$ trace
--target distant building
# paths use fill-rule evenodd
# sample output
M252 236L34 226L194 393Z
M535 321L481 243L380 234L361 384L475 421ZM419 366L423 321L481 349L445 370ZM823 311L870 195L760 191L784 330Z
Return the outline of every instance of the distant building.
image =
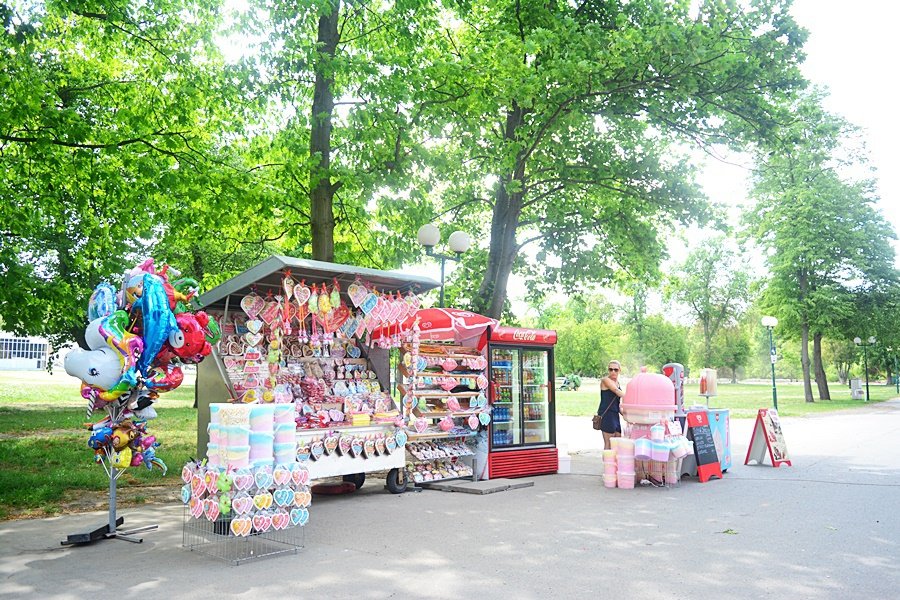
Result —
M18 337L10 333L0 331L0 370L41 370L46 368L50 350L48 339L36 337Z

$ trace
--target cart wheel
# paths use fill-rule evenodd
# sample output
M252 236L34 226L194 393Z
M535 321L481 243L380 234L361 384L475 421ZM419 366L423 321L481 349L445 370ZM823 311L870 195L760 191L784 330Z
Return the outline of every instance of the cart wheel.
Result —
M388 473L386 481L386 485L389 491L394 494L404 493L408 486L408 479L405 468L393 468Z
M349 482L355 485L357 490L361 488L364 483L366 478L365 473L358 473L356 474L344 475L342 479L345 482Z

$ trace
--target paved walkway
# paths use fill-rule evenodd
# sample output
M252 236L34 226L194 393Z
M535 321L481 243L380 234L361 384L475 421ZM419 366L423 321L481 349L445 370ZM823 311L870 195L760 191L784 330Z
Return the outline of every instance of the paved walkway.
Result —
M573 598L834 598L895 598L900 588L900 400L833 415L782 420L794 467L734 466L722 480L701 484L689 479L676 488L604 489L599 474L601 468L595 435L586 418L559 420L560 439L574 454L572 474L534 477L534 487L483 496L427 491L396 496L368 483L359 493L347 497L315 498L306 535L306 547L297 554L232 567L181 548L181 507L151 506L124 511L129 527L158 522L161 530L146 535L141 546L113 540L81 548L60 548L64 535L103 523L104 512L0 524L0 596L8 598L194 598L201 597L454 598L490 595L492 599ZM744 457L752 421L733 421L734 457Z

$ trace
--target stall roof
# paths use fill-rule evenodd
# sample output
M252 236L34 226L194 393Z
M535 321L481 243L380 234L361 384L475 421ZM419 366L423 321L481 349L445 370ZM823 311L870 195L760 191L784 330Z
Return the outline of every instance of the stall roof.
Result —
M308 260L278 255L274 255L200 296L199 301L203 307L214 308L232 294L249 292L251 286L255 285L260 293L264 293L269 289L280 289L284 271L290 270L294 279L298 281L305 278L309 283L331 282L336 277L344 291L357 278L381 290L392 291L398 290L402 292L413 290L419 293L439 287L440 283L427 277L313 260Z

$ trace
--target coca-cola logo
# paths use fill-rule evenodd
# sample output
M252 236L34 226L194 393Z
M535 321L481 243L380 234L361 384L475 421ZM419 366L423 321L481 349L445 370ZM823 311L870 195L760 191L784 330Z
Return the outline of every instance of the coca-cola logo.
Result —
M530 341L535 341L537 336L537 332L533 330L518 330L513 332L513 340Z

